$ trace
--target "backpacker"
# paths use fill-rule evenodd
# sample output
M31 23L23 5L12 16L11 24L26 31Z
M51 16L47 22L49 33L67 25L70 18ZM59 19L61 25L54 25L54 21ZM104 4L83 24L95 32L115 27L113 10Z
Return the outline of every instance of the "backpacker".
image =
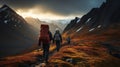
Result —
M60 35L61 34L57 33L55 35L55 40L60 40Z
M44 24L41 25L40 35L39 42L43 42L41 43L46 44L50 42L49 31L49 26Z

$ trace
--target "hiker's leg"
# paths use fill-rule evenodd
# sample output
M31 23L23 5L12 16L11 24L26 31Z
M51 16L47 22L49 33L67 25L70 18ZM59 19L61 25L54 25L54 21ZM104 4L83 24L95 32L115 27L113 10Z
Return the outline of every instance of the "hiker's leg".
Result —
M70 44L70 40L68 43Z
M58 52L60 49L61 45L59 44L61 44L59 40L58 43Z
M45 59L46 48L46 44L43 44L43 59Z
M49 56L49 48L50 46L49 45L51 44L47 44L46 48L45 57L45 61L48 62Z
M68 43L71 48L70 40Z
M56 50L59 51L58 46L58 41L56 41Z
M58 47L57 45L57 41L55 41L56 45L56 51Z
M57 52L58 50L59 52L60 46L60 41L56 41Z

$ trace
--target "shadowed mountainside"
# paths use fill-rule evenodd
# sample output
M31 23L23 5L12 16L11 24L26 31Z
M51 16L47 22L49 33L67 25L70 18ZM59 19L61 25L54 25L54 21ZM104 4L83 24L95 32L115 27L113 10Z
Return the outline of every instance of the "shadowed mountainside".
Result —
M82 17L81 17L80 22L78 17L77 17L69 23L67 27L65 28L64 33L66 32L70 33L77 32L81 32L81 30L85 30L86 28L89 29L85 32L94 30L98 28L105 28L110 26L111 25L116 24L120 24L120 6L119 2L120 2L119 0L108 0L102 4L99 8L94 8L89 12Z
M24 19L13 10L9 7L7 5L3 5L0 9L0 32L1 30L0 37L0 48L1 46L0 51L0 57L4 57L8 55L14 55L20 53L26 49L31 47L31 46L37 42L38 35L36 33L37 31L32 27L34 26L29 25Z
M86 41L90 42L89 41L94 43L95 42L96 42L106 47L110 52L113 56L120 57L120 38L119 40L120 36L120 6L119 2L120 2L119 0L108 0L102 4L99 8L94 8L80 19L80 22L78 17L77 17L71 21L65 29L63 35L63 37L67 38L65 37L67 36L71 36L72 39L77 40L79 41L77 42L82 42L83 40L83 43Z

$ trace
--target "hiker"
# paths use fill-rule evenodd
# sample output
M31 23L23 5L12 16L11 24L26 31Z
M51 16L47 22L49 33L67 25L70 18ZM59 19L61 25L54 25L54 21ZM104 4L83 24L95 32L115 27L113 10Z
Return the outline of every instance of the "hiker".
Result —
M48 63L49 53L50 43L52 39L52 34L49 30L49 26L45 24L41 24L41 27L39 41L39 46L42 46L43 52L43 60L47 63Z
M56 29L54 36L53 44L55 42L56 43L56 47L57 51L59 51L62 41L62 37L58 29Z
M71 39L69 35L66 40L68 45L69 44L71 43Z

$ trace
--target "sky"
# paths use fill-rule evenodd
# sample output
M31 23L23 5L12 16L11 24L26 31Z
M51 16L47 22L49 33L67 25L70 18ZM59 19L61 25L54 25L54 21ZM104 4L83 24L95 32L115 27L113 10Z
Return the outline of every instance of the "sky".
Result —
M47 20L47 21L52 20L67 20L72 19L77 16L77 17L81 17L88 12L93 8L100 7L100 5L104 2L106 1L104 0L0 0L0 6L3 6L1 5L6 4L12 8L19 14L23 17L26 18L24 17L29 17L38 18L44 21Z

